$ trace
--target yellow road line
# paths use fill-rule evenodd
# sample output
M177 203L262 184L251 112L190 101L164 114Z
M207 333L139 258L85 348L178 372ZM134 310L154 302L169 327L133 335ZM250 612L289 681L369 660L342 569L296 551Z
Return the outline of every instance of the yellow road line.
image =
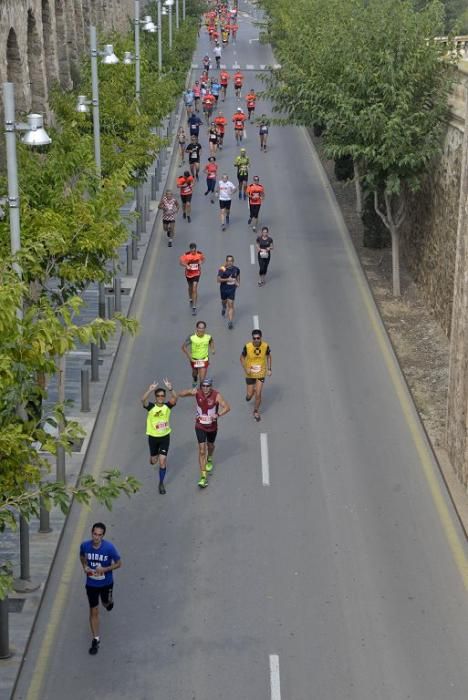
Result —
M82 506L58 587L39 653L28 690L27 700L41 700L41 692L48 666L51 653L66 604L69 599L69 585L74 576L80 543L83 539L90 509ZM99 446L93 466L90 472L96 479L104 467L105 456L108 452L111 437L114 433L117 413L120 408L120 401L112 401L99 441ZM137 302L133 310L133 314L137 319L141 318L142 310L148 294L149 285L152 279L151 272L154 268L162 234L162 225L159 221L149 260L145 260L146 272L141 289L137 286ZM121 395L127 377L135 336L123 340L124 344L122 362L118 365L119 373L113 393L117 397Z
M422 429L416 416L416 412L385 332L383 328L381 319L376 309L374 300L370 292L358 260L357 254L350 239L348 231L340 210L332 192L331 186L310 137L305 128L302 129L329 200L361 295L380 349L412 437L425 476L446 537L457 567L461 575L465 589L468 590L468 562L463 543L458 534L445 499L442 493L439 479L435 471L433 456L426 442Z

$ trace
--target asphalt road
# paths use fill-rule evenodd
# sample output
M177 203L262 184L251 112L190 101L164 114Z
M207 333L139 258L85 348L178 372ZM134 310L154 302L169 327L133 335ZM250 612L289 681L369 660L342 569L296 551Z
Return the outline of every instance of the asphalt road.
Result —
M256 130L248 127L247 151L267 191L261 221L269 225L276 245L266 286L259 290L249 251L254 236L247 226L247 204L234 200L230 228L221 233L217 205L208 204L202 181L194 194L193 223L178 221L175 248L167 249L159 234L149 253L134 308L143 326L139 336L122 344L87 461L89 470L116 465L137 476L145 486L136 498L119 501L112 512L73 510L58 554L14 698L42 699L238 700L467 700L468 684L467 550L339 217L305 132L297 128L271 129L269 153L260 153ZM174 411L166 496L160 496L148 460L144 412L139 405L139 397L153 379L169 376L178 389L190 387L192 377L179 345L193 328L183 273L176 260L193 239L208 257L201 282L199 319L205 319L218 347L210 372L233 411L220 421L214 472L208 489L199 492L192 399L182 399ZM97 657L88 656L87 604L77 548L94 519L108 523L108 535L121 551L124 566L116 573L115 610L102 613L102 645ZM257 317L272 350L273 376L265 383L263 422L253 422L238 357ZM220 312L215 270L231 252L242 272L234 331L228 330ZM236 51L241 66L273 62L268 48L259 44L251 17L243 14ZM230 127L219 166L234 178L235 143ZM231 88L224 110L229 118L237 105ZM262 88L255 71L251 70L245 87ZM232 46L224 57L228 67L236 60ZM201 59L208 42L203 32L198 52ZM202 136L205 163L208 141ZM262 102L256 113L270 109Z

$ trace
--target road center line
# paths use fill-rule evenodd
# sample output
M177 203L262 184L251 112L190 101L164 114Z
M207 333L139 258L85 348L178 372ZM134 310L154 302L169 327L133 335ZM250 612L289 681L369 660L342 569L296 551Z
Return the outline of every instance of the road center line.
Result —
M258 329L259 327L259 319L258 315L254 315L253 318L253 329Z
M270 678L271 696L271 700L281 700L280 677L279 663L279 659L278 655L271 654L269 658L270 664Z
M251 264L254 265L255 263L255 249L253 244L251 244L250 247L250 256Z
M261 456L262 466L262 481L263 485L270 485L269 464L268 438L267 433L261 433L260 436Z

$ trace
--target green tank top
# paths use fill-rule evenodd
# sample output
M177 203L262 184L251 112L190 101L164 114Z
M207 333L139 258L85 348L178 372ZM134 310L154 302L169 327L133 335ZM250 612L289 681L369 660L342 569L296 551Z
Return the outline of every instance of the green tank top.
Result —
M208 359L209 355L209 346L212 336L208 334L205 334L201 337L195 334L190 336L191 348L191 356L193 360L204 360Z
M155 405L148 411L147 420L147 425L146 434L155 437L163 437L171 433L170 420L171 408L165 404L161 406Z

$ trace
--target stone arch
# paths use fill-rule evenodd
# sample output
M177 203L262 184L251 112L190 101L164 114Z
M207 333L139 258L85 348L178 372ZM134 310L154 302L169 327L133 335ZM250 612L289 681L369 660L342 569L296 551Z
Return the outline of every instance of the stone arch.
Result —
M14 83L15 87L16 110L23 113L27 111L26 95L24 89L23 63L15 30L11 28L8 35L6 49L7 77L8 82Z
M71 82L69 66L68 51L68 42L65 9L65 0L55 0L56 35L58 52L59 78L60 84L63 89L71 89Z
M43 41L47 84L49 88L58 80L57 47L55 40L55 28L50 8L49 0L42 0L41 9Z
M41 39L38 31L36 19L31 8L27 16L27 33L28 63L31 99L31 107L33 112L42 113L46 111L47 105L47 93L44 76L43 55L43 49Z

